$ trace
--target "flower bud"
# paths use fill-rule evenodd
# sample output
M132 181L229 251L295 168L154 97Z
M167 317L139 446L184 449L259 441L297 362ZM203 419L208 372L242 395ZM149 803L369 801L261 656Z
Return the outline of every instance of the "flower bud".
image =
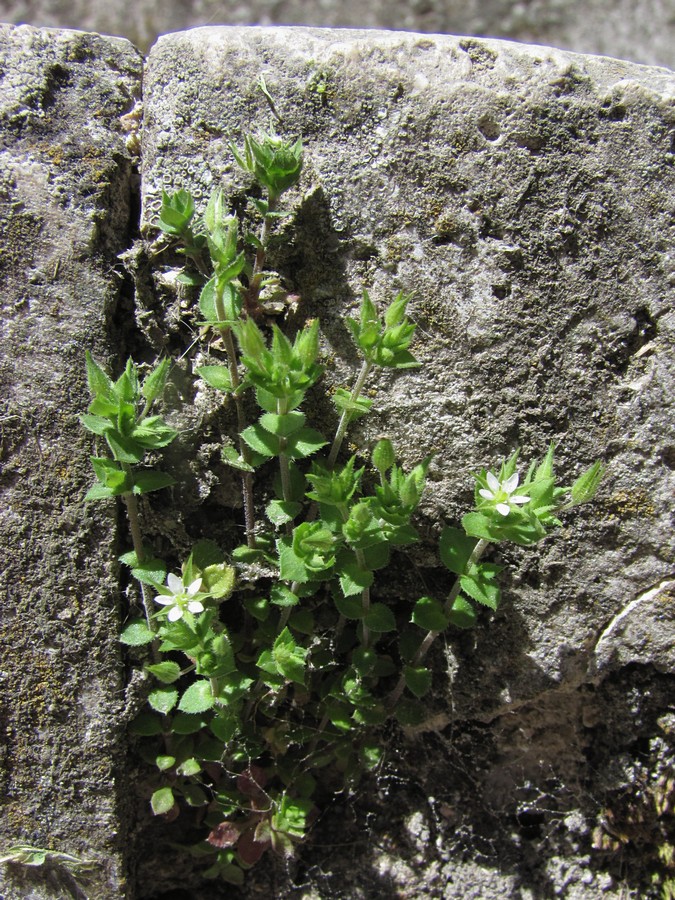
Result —
M378 441L373 450L372 455L372 461L374 466L382 476L395 464L395 452L392 442L385 438Z

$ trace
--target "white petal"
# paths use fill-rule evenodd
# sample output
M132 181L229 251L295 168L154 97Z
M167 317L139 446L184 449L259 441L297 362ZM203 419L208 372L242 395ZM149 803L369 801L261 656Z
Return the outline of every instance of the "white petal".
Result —
M184 592L184 587L182 579L178 576L172 573L167 576L167 584L169 588L174 594L178 594Z
M523 495L513 495L509 497L509 503L523 504L529 502L531 498Z
M505 503L496 504L496 510L503 516L508 516L510 512L510 507Z
M174 603L174 597L166 597L161 595L154 598L156 603L163 605L170 605Z
M500 489L500 483L496 476L492 472L488 472L486 476L486 480L488 485L494 494L496 492Z
M191 583L187 589L186 593L190 596L196 594L200 589L202 585L202 578L198 578Z
M200 613L204 611L203 603L197 600L193 600L188 603L188 610L192 613Z
M183 617L183 611L178 605L174 605L168 614L168 621L174 622Z
M502 483L502 489L508 494L515 490L517 486L519 481L519 477L518 473L514 473L507 479Z
M495 495L493 492L486 489L479 489L479 495L486 499L490 500L494 500Z

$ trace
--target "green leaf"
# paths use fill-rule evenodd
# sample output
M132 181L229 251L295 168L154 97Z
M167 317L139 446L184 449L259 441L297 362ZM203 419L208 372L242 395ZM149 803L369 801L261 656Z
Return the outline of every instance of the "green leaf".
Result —
M270 599L271 603L282 608L294 606L298 604L299 600L298 596L290 591L285 585L279 583L272 586L270 590Z
M102 416L85 414L79 417L81 424L88 430L102 437L111 427L111 420Z
M454 601L453 605L448 615L450 624L466 629L474 626L477 618L474 607L463 597L460 594Z
M141 444L128 437L121 435L118 431L110 430L106 435L106 439L115 459L120 462L133 464L140 462L144 454L144 449Z
M597 461L575 481L571 489L571 496L570 505L574 506L588 502L594 498L605 472L605 468L600 461Z
M343 596L337 595L333 598L336 607L341 615L348 619L359 619L363 618L365 614L362 603L361 590L349 596Z
M374 670L378 660L377 654L373 649L359 646L352 652L352 664L355 670L363 677L369 674Z
M289 619L289 627L297 632L313 637L315 630L315 619L313 613L308 609L295 609Z
M112 489L114 494L118 494L131 491L132 487L132 480L130 475L116 461L106 458L99 458L91 456L90 460L96 476L101 483L107 487Z
M458 575L463 574L469 559L477 543L475 538L469 536L462 530L448 526L442 530L439 547L441 560L450 571Z
M383 757L383 748L375 744L364 744L360 750L360 756L367 770L372 770L378 766Z
M264 457L271 458L279 455L279 438L267 431L259 424L255 424L245 429L241 433L241 437L250 448Z
M163 729L161 719L155 714L148 712L142 712L129 724L129 731L133 734L141 736L155 736L161 734Z
M175 801L171 787L164 787L154 792L151 798L151 806L154 815L160 815L165 814L173 809Z
M307 570L303 562L295 553L292 546L291 539L285 537L277 540L277 547L279 555L280 575L281 579L287 581L297 581L300 585L312 580L312 575Z
M196 758L189 758L179 765L176 770L178 774L188 777L193 776L202 771L202 767Z
M181 672L180 666L176 662L167 660L156 664L146 666L146 670L152 674L160 681L165 684L170 684L177 680L180 676Z
M236 576L236 572L234 568L223 562L209 565L202 569L202 590L209 593L215 599L221 600L230 596L234 588Z
M95 398L101 396L108 397L113 393L113 382L105 372L94 360L88 350L85 354L87 378L88 384L90 391Z
M268 412L262 415L259 421L263 428L267 431L279 437L288 437L298 431L303 427L306 419L305 415L299 411L294 411L282 415Z
M141 391L142 395L150 404L163 393L168 376L171 364L170 359L163 359L145 379L142 386Z
M178 707L182 712L191 713L200 713L212 708L215 702L211 688L210 682L206 680L199 680L189 686L182 696Z
M233 446L224 446L221 451L221 459L227 464L241 471L250 472L254 472L254 466L245 461Z
M239 729L239 723L236 717L223 712L212 719L209 725L210 730L224 745L230 742Z
M325 708L325 714L328 716L329 720L335 727L344 732L348 732L352 730L354 726L352 715L352 709L344 704L336 701L329 701Z
M392 612L388 607L381 603L375 603L370 608L363 619L364 625L374 632L378 633L382 633L396 630L396 623L395 618Z
M178 697L178 689L166 686L155 689L148 695L148 702L152 709L162 714L167 714L176 704Z
M142 646L152 642L156 635L149 629L145 620L140 618L134 618L123 629L119 638L121 643L130 646Z
M202 716L195 714L188 714L179 712L173 718L171 725L171 729L172 733L182 735L194 734L202 730L208 723Z
M163 652L170 650L192 651L199 646L200 640L199 636L182 619L175 622L166 624L162 630L162 642L159 649Z
M170 486L177 482L170 474L159 471L146 471L133 473L133 494L144 494Z
M448 625L448 618L444 611L441 603L433 598L426 596L419 599L416 603L413 612L411 620L414 624L427 631L436 632L440 632L446 629Z
M297 644L290 630L286 627L277 638L273 646L272 654L274 661L282 675L291 681L304 685L305 681L305 659L309 651Z
M181 791L188 805L192 807L201 807L207 805L209 800L204 790L199 785L191 784L185 784L181 787Z
M363 397L354 398L351 392L339 387L332 396L333 403L340 412L347 412L351 421L370 412L373 401Z
M269 617L269 602L267 598L261 597L249 597L244 600L244 606L251 616L257 620L263 622Z
M288 440L288 445L285 452L293 459L305 458L316 452L328 443L320 433L314 429L307 427L303 427L294 433Z
M361 593L365 588L369 587L373 584L374 578L373 573L360 568L357 562L339 565L339 577L341 588L345 597Z
M498 607L500 596L500 589L494 580L501 568L493 564L485 563L471 567L470 573L461 576L460 581L462 589L467 595L477 602L494 610Z
M205 278L198 272L183 271L178 275L176 277L176 283L192 287L202 287L205 282Z
M161 771L165 771L172 768L175 765L176 759L174 756L166 755L158 755L155 759L155 763L157 767Z
M208 366L202 366L197 368L197 374L208 384L217 390L228 393L233 390L232 382L229 370L227 367L219 365L212 365Z
M299 513L302 509L302 504L294 501L289 501L273 500L267 506L265 511L268 519L276 526L280 526L292 521Z
M153 416L145 419L140 423L133 427L131 435L132 440L147 449L156 449L166 447L177 437L178 432L169 426L158 416Z
M138 563L136 551L131 551L119 557L119 561L130 567L132 576L142 583L157 586L163 583L166 576L166 567L163 561L150 557L144 558L142 563Z
M499 530L494 526L491 519L479 512L469 512L462 517L462 526L467 535L489 541L498 541L502 538Z
M431 687L432 681L432 674L426 667L419 667L405 666L404 673L405 683L407 687L417 698L421 698L428 692Z
M89 490L88 490L84 498L85 502L107 499L119 495L119 493L124 493L124 491L117 492L111 488L96 482Z

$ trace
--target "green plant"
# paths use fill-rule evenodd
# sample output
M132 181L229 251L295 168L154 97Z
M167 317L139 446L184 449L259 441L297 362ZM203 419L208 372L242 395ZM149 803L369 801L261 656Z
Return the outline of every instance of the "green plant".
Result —
M93 402L82 424L106 441L110 455L91 458L97 480L87 496L92 501L122 496L129 516L133 550L121 557L141 586L145 614L128 620L120 638L130 648L151 648L143 667L152 680L145 709L131 726L146 741L143 752L157 772L151 802L155 815L173 816L188 807L200 808L207 838L191 852L210 861L205 874L237 883L268 849L289 856L312 823L316 785L328 767L350 785L381 759L377 728L391 717L408 724L415 720L434 677L424 660L436 637L450 627L469 628L477 622L477 607L499 608L499 566L482 559L491 543L534 544L558 525L560 512L592 498L603 470L597 462L570 488L558 487L553 469L553 448L518 481L516 452L494 473L483 469L476 475L475 509L441 534L440 559L456 580L445 599L423 595L402 610L375 598L372 588L396 551L419 540L414 521L431 459L426 457L408 471L398 464L391 440L378 440L367 461L362 454L340 456L350 423L371 412L372 400L363 393L372 369L405 370L419 365L409 349L416 329L407 316L408 295L398 293L382 314L364 290L358 317L346 321L363 363L351 387L332 394L340 422L331 440L307 422L307 392L322 379L319 321L309 321L293 337L265 319L264 287L277 277L265 267L271 231L282 216L281 197L299 181L303 145L266 133L231 151L264 195L250 201L260 226L257 233L243 230L221 191L215 191L200 219L187 191L164 195L158 226L186 258L185 281L200 287L199 306L204 326L220 337L226 360L197 368L197 376L236 407L238 442L222 447L222 459L240 473L246 538L242 545L223 549L210 540L198 541L176 575L142 541L135 496L170 485L171 477L149 466L145 455L171 443L176 433L150 410L161 394L171 364L164 359L143 381L131 360L115 382L88 356L87 371Z

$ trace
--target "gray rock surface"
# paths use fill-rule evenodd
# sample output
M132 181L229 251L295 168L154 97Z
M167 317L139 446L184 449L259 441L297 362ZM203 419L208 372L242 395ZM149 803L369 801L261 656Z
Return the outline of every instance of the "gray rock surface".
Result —
M131 211L131 165L120 117L130 109L140 90L141 56L126 40L77 33L0 27L0 518L0 799L0 853L19 843L71 855L92 865L77 873L54 860L32 869L19 865L0 866L0 894L7 900L59 900L66 897L118 898L124 895L123 837L118 827L123 803L114 777L124 759L125 735L121 714L122 676L119 664L119 577L115 563L116 511L90 508L82 502L91 477L88 455L94 449L76 419L89 403L82 362L86 347L103 359L115 358L113 311L120 308L121 269L116 257L127 241Z
M505 547L495 558L506 566L503 607L471 633L453 633L432 655L438 673L426 723L408 733L384 730L385 766L357 792L326 805L297 863L257 866L243 890L206 883L166 841L182 836L149 816L134 756L124 757L123 681L117 643L120 581L115 510L83 505L92 446L75 421L88 403L81 367L84 348L113 365L131 351L143 362L166 348L182 352L199 336L192 296L176 292L167 259L148 260L142 241L124 255L136 278L136 309L117 257L137 236L132 173L141 58L127 43L94 35L3 28L0 122L2 470L0 647L3 678L0 849L18 841L76 855L97 865L75 881L63 866L2 868L5 900L90 896L93 900L179 898L293 897L308 900L393 897L586 900L651 897L646 886L664 844L675 844L673 660L672 399L675 75L666 70L495 41L365 31L216 28L166 36L150 52L144 83L141 234L149 242L162 188L190 187L203 205L215 184L241 205L250 185L232 163L227 143L270 120L256 82L262 73L283 117L281 132L304 137L307 164L271 257L289 289L301 296L297 318L320 316L334 382L348 384L357 363L341 318L356 308L364 285L381 304L399 289L411 290L421 370L375 379L377 415L365 420L354 439L367 445L382 431L393 437L407 465L436 453L421 525L425 540L393 570L387 600L450 587L436 560L435 538L442 523L455 523L471 500L471 472L521 445L526 460L557 442L560 471L570 480L597 456L608 462L608 477L593 507L568 514L564 528L534 551ZM196 392L190 370L207 348L197 343L172 375L169 415L184 428L177 513L159 493L145 509L145 526L163 551L188 545L192 527L226 540L238 515L236 482L223 467L207 471L225 423L210 394ZM334 421L323 389L312 400L321 427Z
M378 416L365 420L357 444L387 432L410 465L432 451L436 456L424 511L429 542L413 552L394 591L421 593L434 574L433 536L441 523L456 521L470 501L470 473L521 446L526 461L556 442L560 469L569 480L598 456L610 469L594 508L570 513L562 531L534 551L505 548L506 601L494 621L470 635L451 636L435 662L448 668L450 688L407 744L390 739L390 765L370 796L325 812L300 879L310 897L418 896L504 898L641 896L638 871L657 851L660 820L643 844L631 837L610 852L602 828L603 815L638 817L611 804L635 785L668 772L672 728L661 717L672 697L673 462L672 403L675 75L667 70L496 41L364 31L210 28L162 37L149 54L144 91L143 224L149 238L163 188L190 188L202 205L217 184L238 204L249 184L232 162L227 143L268 121L269 111L255 84L262 73L283 118L282 133L304 136L307 163L273 260L289 289L301 296L299 316L320 317L340 384L353 376L354 358L341 318L355 310L363 286L382 303L400 289L415 292L410 311L420 330L414 351L425 365L413 373L376 380ZM188 299L169 290L171 272L159 272L139 290L139 322L150 340L183 341L194 332ZM225 473L219 486L197 477L200 501L228 506ZM185 425L208 418L208 400L199 398ZM141 881L153 878L157 866L150 855ZM185 496L185 518L198 514L197 503ZM370 838L349 822L370 820ZM329 417L326 401L316 396L316 413ZM355 842L345 854L321 847ZM613 859L624 851L623 883ZM189 458L209 455L197 445Z
M1 0L0 17L6 22L84 29L125 36L145 50L160 34L205 25L293 25L389 29L501 38L554 46L564 49L623 58L650 65L663 65L675 68L675 14L671 0L503 0L374 0L366 5L360 0L181 0L118 0L112 3L101 0Z

